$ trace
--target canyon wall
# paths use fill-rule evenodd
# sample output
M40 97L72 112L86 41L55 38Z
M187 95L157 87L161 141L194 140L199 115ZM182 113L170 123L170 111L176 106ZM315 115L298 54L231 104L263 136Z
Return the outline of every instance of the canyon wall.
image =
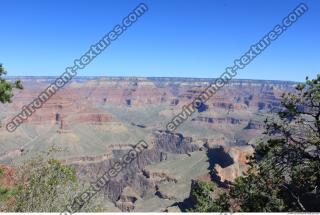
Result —
M192 181L198 179L213 180L222 186L227 186L246 170L246 157L252 153L256 140L261 137L264 126L263 122L270 113L281 109L280 95L285 92L293 91L296 83L279 81L232 80L209 99L205 107L195 113L179 127L175 133L165 131L166 124L186 105L192 102L215 79L171 78L77 77L59 91L28 119L13 133L6 131L4 125L0 129L0 163L10 165L31 157L38 152L48 150L52 145L64 149L56 156L64 163L75 167L80 179L93 182L106 171L141 139L149 143L148 149L144 151L123 171L108 183L102 191L107 201L122 211L166 211L171 210L170 206L181 203L188 198ZM15 92L13 103L0 105L0 119L3 124L20 112L22 107L28 104L55 79L51 77L21 77L25 90Z

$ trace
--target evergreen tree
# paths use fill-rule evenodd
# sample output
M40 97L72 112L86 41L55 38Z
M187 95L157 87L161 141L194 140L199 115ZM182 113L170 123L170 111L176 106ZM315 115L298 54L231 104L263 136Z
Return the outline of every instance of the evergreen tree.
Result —
M257 144L254 155L250 159L250 167L246 174L236 179L228 192L218 198L225 200L224 205L229 204L229 209L224 208L224 211L263 212L317 211L320 212L320 101L320 75L315 79L310 81L307 77L306 83L297 85L295 92L286 93L282 97L283 110L266 120L266 139ZM208 199L202 199L205 201L201 203L199 211L208 209L201 206L215 203L216 202ZM209 211L215 212L220 211L212 206Z
M6 72L2 64L0 64L0 102L3 103L11 102L11 98L13 97L13 90L14 88L21 89L23 88L20 80L17 81L13 83L8 81L3 78L6 74Z

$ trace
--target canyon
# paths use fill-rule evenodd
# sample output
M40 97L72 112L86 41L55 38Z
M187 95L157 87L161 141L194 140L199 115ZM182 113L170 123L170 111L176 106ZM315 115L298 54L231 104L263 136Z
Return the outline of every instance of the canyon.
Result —
M77 77L59 91L27 120L13 133L8 132L4 125L53 81L55 77L12 77L22 80L24 87L23 91L16 91L12 103L0 105L0 164L12 167L54 146L61 149L56 155L62 162L75 168L80 179L92 183L107 170L140 140L145 140L149 146L133 162L106 185L101 192L108 212L124 211L147 212L172 211L184 211L183 204L189 198L191 186L196 186L196 180L213 180L221 187L227 186L247 169L247 156L251 155L257 140L263 137L264 121L271 113L281 109L281 94L292 91L297 83L284 81L232 80L211 97L206 104L206 108L195 113L173 133L166 131L166 124L186 105L192 102L215 79L185 78L96 77Z

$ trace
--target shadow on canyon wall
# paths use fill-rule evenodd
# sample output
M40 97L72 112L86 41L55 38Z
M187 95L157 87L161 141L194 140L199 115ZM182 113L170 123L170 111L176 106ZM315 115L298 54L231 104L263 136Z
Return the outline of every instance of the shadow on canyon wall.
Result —
M233 164L234 164L234 162L231 156L226 152L222 146L219 147L213 148L208 148L207 153L209 165L208 169L210 172L212 182L213 180L219 187L223 187L225 188L229 186L230 185L226 182L221 182L221 178L217 175L217 173L214 168L216 164L220 165L223 168L225 168ZM187 212L187 210L193 208L196 203L196 200L191 196L187 197L183 202L177 202L170 206L178 206L182 212ZM196 181L193 181L191 187L197 186L197 185Z

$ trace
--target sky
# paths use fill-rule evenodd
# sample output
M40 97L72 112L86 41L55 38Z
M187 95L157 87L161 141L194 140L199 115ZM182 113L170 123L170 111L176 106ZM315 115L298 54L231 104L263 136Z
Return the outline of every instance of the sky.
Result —
M116 40L100 55L84 69L78 72L78 76L112 76L183 77L214 78L219 76L238 58L249 49L251 45L256 43L298 5L302 1L290 0L273 0L267 1L243 0L239 1L223 0L152 0L143 1L150 8L145 14ZM60 0L0 0L0 61L8 72L8 76L57 76L63 73L67 67L73 64L74 59L78 58L107 33L135 8L142 1L128 0L89 0L70 1ZM306 0L309 10L281 36L275 41L260 55L244 69L239 72L236 78L249 79L304 81L306 76L315 77L320 71L320 0Z

